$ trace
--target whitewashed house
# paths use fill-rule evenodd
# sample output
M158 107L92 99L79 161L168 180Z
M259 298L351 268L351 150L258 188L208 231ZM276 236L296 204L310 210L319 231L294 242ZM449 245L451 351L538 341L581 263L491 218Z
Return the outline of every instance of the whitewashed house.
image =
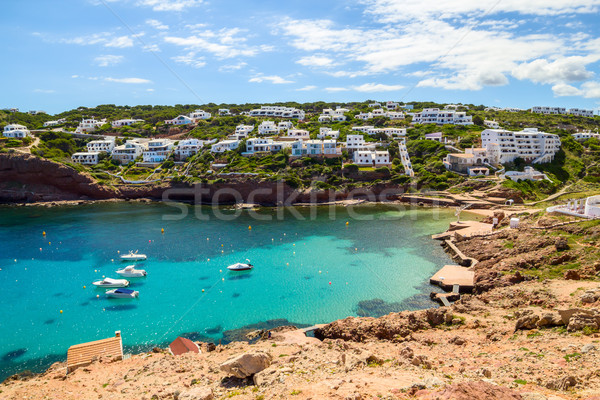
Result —
M572 134L573 139L577 140L578 141L584 141L593 138L599 139L600 141L600 134L596 132L586 131L584 132L579 132Z
M103 152L111 154L115 146L115 138L108 136L101 140L94 140L87 143L86 146L88 152L99 152L99 153Z
M227 116L232 115L229 109L218 109L218 114L221 116Z
M358 150L353 153L353 162L360 166L371 166L375 167L388 166L390 165L390 156L388 151L372 151Z
M29 130L25 126L17 124L10 124L5 126L3 132L3 136L9 138L23 138L27 137L31 135Z
M66 119L65 118L61 118L61 119L49 121L44 122L43 126L46 127L55 126L60 125L66 123Z
M377 107L381 107L381 104L378 102L373 102L375 103L370 103L369 102L368 107L373 108Z
M320 139L324 139L327 137L333 138L334 139L338 139L341 132L332 130L332 128L328 127L320 127L319 134L317 134L317 138Z
M293 123L290 121L280 121L278 124L278 128L279 132L285 131L294 128Z
M76 152L78 153L74 153L71 157L72 162L79 164L88 165L94 165L98 164L100 152Z
M174 143L171 139L153 139L148 142L148 149L142 153L144 163L160 163L165 161L173 151Z
M392 111L388 111L386 115L389 118L392 120L404 120L405 118L405 114L402 112Z
M261 106L261 108L252 110L249 113L250 116L257 117L269 117L288 118L302 120L305 118L305 111L290 107L274 106Z
M274 121L267 120L262 122L261 123L258 127L258 134L261 135L274 135L280 132L277 126Z
M318 118L318 122L321 123L331 122L331 119L332 121L331 115L325 115L321 114Z
M354 116L355 120L356 119L365 121L373 118L373 114L371 112L363 113L362 112Z
M101 119L103 120L98 121L92 118L90 119L83 119L79 124L75 132L78 133L87 133L92 132L106 123L106 119Z
M502 179L510 179L514 181L525 180L530 180L534 181L543 180L550 180L547 175L535 170L532 166L526 166L523 171L508 171L504 174L499 176Z
M212 143L217 140L202 140L194 138L179 141L174 150L175 157L179 160L183 160L196 154L207 144Z
M523 131L515 132L499 129L486 129L481 134L482 147L486 148L491 162L502 163L512 162L519 157L528 162L539 163L551 162L554 158L555 154L560 150L561 143L558 135L541 132L536 128L525 128ZM497 153L497 159L491 156L491 153Z
M145 121L142 119L123 119L119 120L116 120L111 122L111 127L116 128L124 126L130 126L137 123L142 123Z
M257 153L266 152L277 152L282 150L285 148L292 148L292 142L288 142L276 141L270 138L249 138L246 143L246 151L241 154L245 156L252 155Z
M289 129L286 134L286 137L291 138L302 139L306 140L310 138L310 134L307 130L295 129Z
M195 122L199 120L205 120L211 118L211 113L205 111L200 109L199 109L189 114L189 118Z
M592 110L586 109L572 108L567 111L567 114L571 115L578 116L593 118L594 116L594 111Z
M124 144L113 148L111 156L113 160L120 162L122 164L127 164L135 160L142 155L144 151L148 149L149 139L130 139Z
M239 147L240 141L238 140L225 140L220 142L216 143L211 146L211 152L216 153L223 153L229 151L235 150Z
M341 149L337 147L337 143L336 139L326 139L322 141L323 149L323 154L326 156L339 156L342 154Z
M577 199L571 200L566 204L548 207L546 210L548 213L557 212L572 216L594 219L600 218L600 195L595 195L585 198L587 199Z
M531 112L534 113L538 113L547 115L554 114L565 114L566 112L566 108L560 107L555 107L535 106L537 107L532 107Z
M473 124L471 116L467 116L465 112L460 112L452 110L441 110L438 108L424 108L421 112L412 114L413 118L411 122L421 124L437 124L441 125L445 124L466 125L471 125Z
M354 132L360 132L367 133L372 130L377 129L373 126L365 125L363 126L354 126L350 129Z
M441 132L435 132L431 133L425 134L425 139L427 140L431 140L439 142L442 142L443 138L443 133Z
M500 127L498 122L497 122L494 120L484 120L484 125L489 128L493 129L497 129Z
M358 150L365 149L367 146L366 142L363 136L364 135L347 135L346 142L346 148L349 150Z
M398 108L399 104L397 102L389 101L387 103L386 101L386 106L387 110L396 110Z
M173 119L169 120L165 120L164 123L168 125L181 125L194 124L195 122L190 117L183 115L179 115L179 116Z

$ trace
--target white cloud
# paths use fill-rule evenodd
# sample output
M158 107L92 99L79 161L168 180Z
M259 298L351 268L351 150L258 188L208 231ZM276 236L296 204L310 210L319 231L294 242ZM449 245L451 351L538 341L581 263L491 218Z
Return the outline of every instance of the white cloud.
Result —
M317 86L313 85L308 85L301 88L295 90L297 91L311 91L317 89Z
M101 67L106 67L115 65L120 63L124 60L124 56L116 55L103 55L96 57L94 60L97 65Z
M194 68L200 68L206 65L206 63L204 59L204 57L198 57L195 52L190 52L184 55L172 57L172 58L175 62L185 64L190 66Z
M556 97L573 96L581 96L582 94L581 90L573 86L567 84L561 83L562 84L557 84L551 87L554 94Z
M144 45L142 49L143 51L148 52L160 52L161 50L159 46L155 44L151 44L149 45Z
M378 92L397 91L402 89L405 87L402 85L391 85L371 83L367 83L359 86L352 86L352 89L359 92L368 92L366 93L374 92Z
M266 76L262 75L258 75L248 80L250 81L248 82L255 83L269 82L273 84L285 84L294 83L293 81L287 80L277 75Z
M111 39L104 44L105 47L124 48L132 47L133 45L133 40L128 36L120 36Z
M324 90L328 92L334 93L335 92L349 91L351 89L344 87L326 87Z
M54 93L57 91L50 89L34 89L33 92L37 93L50 94Z
M219 69L220 72L231 72L239 70L247 66L248 64L245 62L238 62L240 63L225 65L221 66Z
M336 65L333 59L326 56L318 55L313 55L304 57L295 62L305 66L316 67L330 67Z
M153 92L156 90L152 88L149 88L145 90L148 92Z
M191 7L198 6L204 1L201 0L138 0L135 5L151 7L155 11L182 11L186 9Z
M103 79L108 82L122 83L129 84L147 84L152 83L152 81L145 79L131 77L133 78L114 78L108 77Z
M585 82L581 87L583 91L583 96L586 98L600 98L600 82L596 81L588 81L590 82Z
M262 52L270 51L274 48L265 45L259 46L247 45L245 32L238 28L224 28L217 31L210 30L196 31L194 35L186 37L166 36L164 42L180 46L189 51L202 51L210 53L221 59L225 59L239 57L245 57L254 56Z
M552 63L545 59L537 59L527 63L522 63L512 70L512 75L518 79L528 79L534 82L539 83L579 82L590 78L595 74L586 69L586 65L597 60L592 57L573 56L555 60Z
M586 98L600 98L600 82L596 81L589 81L582 84L580 88L570 85L561 83L553 86L552 89L556 97L571 96L580 96Z
M146 20L146 24L147 24L158 30L168 30L169 28L169 26L165 24L164 24L159 21L155 19L150 19Z

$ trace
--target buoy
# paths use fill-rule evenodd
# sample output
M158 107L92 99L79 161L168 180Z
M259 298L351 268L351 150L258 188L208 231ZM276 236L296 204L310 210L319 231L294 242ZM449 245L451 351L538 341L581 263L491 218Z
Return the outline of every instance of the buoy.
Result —
M96 298L99 298L99 295L96 295Z
M294 255L297 253L293 252L293 256Z
M208 258L208 261L210 261L210 258Z
M333 284L331 283L333 282L329 281L329 285Z
M319 274L323 273L321 272L323 271L319 270Z
M248 226L248 230L252 230L252 227L250 226Z
M220 251L223 253L224 253L224 250Z
M350 225L349 224L348 220L347 222L346 220L346 226Z
M209 239L210 238L207 238L207 242Z
M286 233L284 233L283 236L286 236Z
M120 254L120 250L117 250L117 253Z
M83 289L86 289L86 286L84 284Z
M222 281L225 281L225 278L222 278Z
M46 236L46 232L44 230L42 234L44 235L42 236Z
M151 243L151 240L149 240L149 243Z
M63 310L60 310L61 315L63 312Z
M14 259L14 262L17 262L17 259Z
M103 275L102 278L105 278L105 275Z
M286 263L286 266L289 266L289 263Z
M274 238L272 238L272 241L274 241Z
M355 248L355 251L357 251L357 248Z
M295 246L295 243L292 245Z
M42 248L38 249L41 251L42 251Z
M222 273L222 270L219 270L220 273Z
M164 233L164 228L161 228L161 233Z
M202 289L202 292L205 292L205 289Z
M49 245L51 245L51 242L49 242Z
M114 259L111 259L111 262L114 262Z

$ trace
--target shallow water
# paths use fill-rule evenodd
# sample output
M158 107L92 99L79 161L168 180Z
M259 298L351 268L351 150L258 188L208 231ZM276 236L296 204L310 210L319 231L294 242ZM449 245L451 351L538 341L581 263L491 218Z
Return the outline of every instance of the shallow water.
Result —
M117 329L122 331L124 344L139 349L166 344L182 333L203 339L219 341L226 331L273 319L299 324L323 323L351 315L385 312L431 305L421 295L431 290L427 283L430 276L450 259L430 236L445 229L455 217L450 210L423 209L403 211L388 207L374 206L300 209L282 212L266 209L257 212L185 207L187 217L172 220L180 211L171 205L112 203L51 208L28 208L0 207L0 279L4 284L0 304L0 379L23 369L42 370L53 362L65 358L69 345L112 336ZM148 261L138 264L149 272L147 278L130 278L132 288L141 292L138 300L110 300L91 283L105 276L119 278L114 272L128 264L119 262L119 253L135 250L148 255ZM250 259L256 268L245 272L229 272L226 265ZM193 211L212 216L207 220L198 220ZM368 302L378 298L385 302Z

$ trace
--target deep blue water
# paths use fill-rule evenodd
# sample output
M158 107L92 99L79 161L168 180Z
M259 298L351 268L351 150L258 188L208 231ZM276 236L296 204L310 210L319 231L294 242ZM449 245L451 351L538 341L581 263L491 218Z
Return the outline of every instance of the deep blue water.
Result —
M173 219L180 211L172 206L157 204L111 203L50 208L32 207L0 207L0 279L3 283L0 310L0 379L24 369L40 371L55 361L65 359L69 345L112 336L115 330L121 330L125 345L140 349L166 344L182 333L216 341L223 338L223 332L272 319L282 319L299 324L313 324L376 311L358 305L361 301L383 299L383 311L430 306L422 295L429 293L428 279L438 268L451 261L430 235L444 230L455 217L451 211L424 209L401 211L388 207L365 206L352 209L342 207L301 209L293 212L265 209L257 213L183 206L189 215ZM139 300L109 300L90 283L105 276L118 278L114 271L128 264L119 262L119 252L138 250L150 258L139 265L149 272L146 278L132 278L132 287L140 292ZM248 272L229 272L226 265L250 259L256 268ZM203 221L193 214L201 212L211 217Z

